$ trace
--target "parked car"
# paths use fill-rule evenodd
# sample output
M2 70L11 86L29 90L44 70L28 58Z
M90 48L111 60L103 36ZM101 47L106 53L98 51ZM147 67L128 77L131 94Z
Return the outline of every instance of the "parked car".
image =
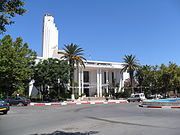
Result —
M129 102L134 102L138 101L138 102L142 101L146 99L144 93L137 93L132 95L131 96L131 97L126 100Z
M26 97L17 96L15 97L9 97L4 100L9 103L11 105L24 106L26 106L31 102L30 99L24 98Z
M6 113L10 110L9 103L8 103L5 101L1 99L0 100L0 112L4 113L2 114L8 114Z
M146 98L153 99L159 99L163 98L163 96L159 94L154 94L156 95L148 95L148 97Z

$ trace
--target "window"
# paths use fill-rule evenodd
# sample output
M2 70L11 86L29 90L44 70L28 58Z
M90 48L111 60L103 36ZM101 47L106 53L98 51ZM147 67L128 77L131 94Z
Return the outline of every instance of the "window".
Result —
M104 72L104 82L106 85L106 72Z
M115 83L114 76L114 72L112 72L112 83Z
M84 74L84 82L87 82L85 83L89 82L89 71L85 71L83 72Z
M140 95L136 95L133 97L140 97Z

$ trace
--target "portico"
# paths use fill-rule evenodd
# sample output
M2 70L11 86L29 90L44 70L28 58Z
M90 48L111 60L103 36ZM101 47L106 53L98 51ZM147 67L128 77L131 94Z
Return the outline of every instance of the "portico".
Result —
M78 90L76 90L76 93L80 96L84 93L87 97L92 96L102 97L105 93L108 94L110 89L112 90L113 88L114 93L118 92L123 91L124 80L128 78L128 74L123 72L124 73L121 72L122 68L122 64L120 63L107 62L97 61L87 61L85 64L85 68L80 67L80 68L75 71L75 79L74 81L78 83Z

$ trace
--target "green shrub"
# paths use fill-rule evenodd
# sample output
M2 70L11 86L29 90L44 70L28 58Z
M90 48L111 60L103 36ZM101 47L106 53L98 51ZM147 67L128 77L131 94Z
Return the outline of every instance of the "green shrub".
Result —
M123 92L119 92L114 94L115 98L126 98L130 97L131 93L130 90L126 90Z

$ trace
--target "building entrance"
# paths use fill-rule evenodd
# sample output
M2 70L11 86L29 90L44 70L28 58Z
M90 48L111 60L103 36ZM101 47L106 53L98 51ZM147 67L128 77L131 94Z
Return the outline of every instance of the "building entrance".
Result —
M86 97L89 97L89 87L88 89L89 85L84 85L84 92L86 95Z

